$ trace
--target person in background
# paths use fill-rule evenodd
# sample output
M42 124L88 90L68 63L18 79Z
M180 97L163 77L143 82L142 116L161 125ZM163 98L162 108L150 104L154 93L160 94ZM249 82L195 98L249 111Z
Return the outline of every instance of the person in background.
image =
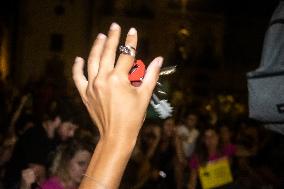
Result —
M35 163L31 164L29 164L28 168L22 170L21 173L21 177L20 184L18 188L21 189L34 189L38 188L39 184L37 183L40 183L44 181L46 176L45 169L44 167L39 165Z
M46 109L46 113L42 116L41 121L35 126L27 130L18 140L16 144L10 161L9 161L5 175L4 183L6 188L10 189L19 187L21 178L21 171L27 169L36 170L35 174L39 183L44 180L46 173L46 168L50 162L49 160L49 156L61 142L73 137L75 131L78 127L76 118L76 114L70 103L66 103L65 106L62 104L57 104L54 102Z
M0 189L4 189L4 178L8 164L9 160L10 161L13 151L16 142L16 138L14 137L7 137L3 138L3 141L1 141L0 150L0 185Z
M50 171L50 177L46 181L41 184L40 189L76 189L79 185L86 170L88 165L91 158L91 154L93 150L93 146L92 143L83 140L71 139L65 143L60 145L55 153L55 157L51 166Z
M221 121L217 123L216 126L218 128L218 132L220 136L220 143L221 147L225 149L229 149L232 150L231 154L235 154L237 149L236 148L236 144L234 144L234 138L232 130L232 126L230 126L230 123L226 121Z
M157 150L157 148L161 139L161 127L159 122L150 119L145 121L142 128L136 145L133 151L129 164L130 165L136 164L136 173L135 178L132 185L127 187L130 188L138 189L142 188L145 189L150 187L151 188L152 187L153 173L154 168L153 165L152 159ZM128 176L128 177L123 180L127 180L132 178ZM126 171L126 176L129 175L127 169Z
M23 113L19 118L15 124L15 134L17 138L17 139L22 135L28 130L35 126L35 116L31 113Z
M196 141L199 135L199 131L197 127L198 126L199 118L198 114L194 112L188 112L185 117L185 121L184 125L182 125L178 126L177 130L177 134L179 137L182 143L182 146L184 154L186 159L189 159L191 156L194 150Z
M228 146L222 146L220 142L220 137L218 133L216 128L210 127L208 127L203 131L198 139L196 150L189 162L190 170L190 175L189 180L188 189L196 189L201 188L200 178L199 171L200 167L203 166L207 165L207 164L222 158L230 158L234 155L235 151Z
M187 163L191 157L191 156L194 151L197 139L199 135L199 115L197 112L193 111L189 111L185 114L184 123L185 124L177 126L177 135L179 139L179 144L178 145L180 150L178 150L178 160L179 160L176 164L176 172L178 180L178 188L183 188L185 184L186 185L187 185L189 172L188 163Z
M153 172L154 172L155 179L156 183L156 187L152 186L152 188L168 189L172 189L177 188L177 176L181 176L176 174L176 168L175 170L177 160L178 158L178 151L179 137L177 137L176 133L176 129L175 122L173 118L168 118L163 121L161 136L161 139L157 147L157 149L152 159L152 163L154 168Z

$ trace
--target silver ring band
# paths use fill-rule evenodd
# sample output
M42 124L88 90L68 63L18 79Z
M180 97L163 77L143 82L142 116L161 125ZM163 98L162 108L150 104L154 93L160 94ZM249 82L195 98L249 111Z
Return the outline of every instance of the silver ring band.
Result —
M133 47L129 45L121 45L119 48L120 53L134 57L135 57L136 53L136 49Z

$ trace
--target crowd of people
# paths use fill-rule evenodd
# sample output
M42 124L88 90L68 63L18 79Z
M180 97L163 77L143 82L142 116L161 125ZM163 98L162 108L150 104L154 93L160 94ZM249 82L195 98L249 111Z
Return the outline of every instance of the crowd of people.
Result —
M234 123L227 121L221 121L213 125L208 124L202 116L196 112L189 111L185 116L183 122L177 122L172 118L168 118L161 123L153 122L146 122L142 130L140 138L127 169L126 170L124 188L170 188L186 189L206 188L208 182L201 173L203 167L210 163L213 169L208 169L206 174L215 175L214 170L221 167L214 168L214 163L225 158L229 171L225 168L220 169L218 177L223 177L224 184L220 186L212 184L211 188L279 188L283 187L283 176L280 170L283 170L283 162L280 158L284 155L279 151L283 142L282 136L264 129L257 122L247 119L240 119L238 123ZM233 178L226 180L228 175Z
M91 51L88 63L88 77L84 76L83 71L84 59L77 57L73 69L73 78L83 102L76 96L61 95L66 93L60 88L54 88L57 79L50 85L33 85L33 91L25 90L15 90L11 84L3 83L0 93L1 114L0 157L0 188L7 189L88 189L92 188L151 189L192 189L207 188L232 189L236 188L249 189L279 189L284 187L283 177L284 159L283 147L284 141L282 135L266 129L258 122L242 117L218 117L215 122L211 121L208 116L200 112L201 107L192 108L189 104L183 116L177 117L170 117L164 120L156 119L145 119L145 112L156 84L163 61L162 57L155 58L149 65L142 83L138 86L133 86L128 79L128 74L133 64L135 53L122 52L116 62L115 57L120 35L120 26L114 22L110 27L108 35L98 34ZM137 30L131 27L126 38L126 44L135 50L137 43ZM91 116L87 116L86 108ZM174 107L176 111L180 107Z
M44 96L38 97L42 100L37 99L36 95L30 91L26 94L20 95L20 93L10 91L17 91L15 87L11 90L6 89L12 86L7 86L2 88L1 95L1 100L4 106L1 106L1 113L5 119L1 119L1 132L0 139L1 143L0 152L0 188L20 188L24 189L39 188L77 188L81 181L82 176L85 172L92 155L98 134L86 123L82 107L77 106L74 99L63 97L46 101L41 99L50 99L46 92ZM41 110L37 111L38 106L42 106Z
M120 188L149 189L168 189L191 189L204 188L207 182L200 172L209 162L226 159L225 164L229 169L229 174L224 167L220 174L230 175L231 179L223 180L221 186L215 185L221 188L283 188L283 154L281 151L284 141L281 135L264 128L258 122L245 118L220 119L213 126L207 117L196 109L189 108L179 120L172 117L163 120L146 118L122 180ZM32 96L22 95L17 102L12 112L6 113L7 118L6 127L2 124L0 169L1 188L10 189L53 188L57 189L77 188L85 172L95 145L98 140L98 132L88 125L88 121L80 119L78 111L81 107L74 104L74 100L67 99L49 102L40 115L32 110L34 106L27 103ZM209 169L209 174L213 174Z

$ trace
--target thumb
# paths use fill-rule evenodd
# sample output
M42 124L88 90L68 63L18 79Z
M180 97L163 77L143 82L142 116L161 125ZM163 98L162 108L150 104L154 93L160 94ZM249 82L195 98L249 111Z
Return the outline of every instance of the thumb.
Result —
M152 94L153 91L159 78L160 69L161 69L163 61L163 58L161 57L157 57L151 62L146 71L146 73L142 83L141 88L142 90L146 90L148 92Z

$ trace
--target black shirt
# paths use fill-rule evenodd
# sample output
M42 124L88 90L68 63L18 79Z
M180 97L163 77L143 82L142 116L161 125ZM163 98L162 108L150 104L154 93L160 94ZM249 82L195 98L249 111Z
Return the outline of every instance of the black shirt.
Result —
M18 140L16 144L10 161L8 165L6 173L4 183L5 181L5 188L9 189L14 188L14 186L19 184L21 176L21 171L26 168L28 168L28 164L33 163L42 165L47 166L50 161L49 157L52 151L54 151L56 147L54 140L50 139L42 125L36 125L35 127L31 128L24 133Z

